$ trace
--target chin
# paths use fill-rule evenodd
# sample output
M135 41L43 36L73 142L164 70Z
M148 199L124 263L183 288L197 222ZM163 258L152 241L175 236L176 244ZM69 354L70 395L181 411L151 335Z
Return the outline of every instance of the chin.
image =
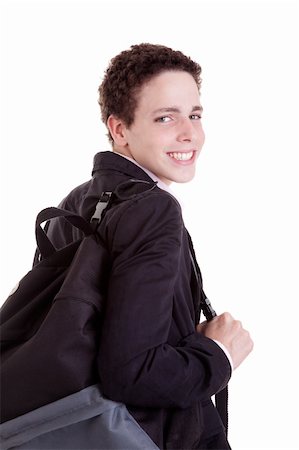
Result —
M194 176L195 176L195 172L187 174L182 174L179 176L173 178L173 181L177 183L187 183L193 180Z

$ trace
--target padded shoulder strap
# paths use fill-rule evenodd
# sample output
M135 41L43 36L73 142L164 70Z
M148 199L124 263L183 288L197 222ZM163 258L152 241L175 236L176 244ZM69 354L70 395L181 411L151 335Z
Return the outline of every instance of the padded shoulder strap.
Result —
M110 192L103 192L96 206L95 212L90 223L81 216L70 211L63 209L52 207L46 208L39 213L36 219L36 223L35 228L37 245L42 258L46 258L55 252L56 250L41 225L44 222L54 218L63 217L72 225L80 230L87 236L95 232L96 228L102 219L102 214L108 205L110 201L112 193Z
M41 226L42 223L51 219L59 217L66 217L64 218L75 227L79 229L86 235L93 233L92 228L88 222L82 217L70 211L58 208L53 207L49 207L44 209L38 214L36 219L35 230L37 245L41 254L42 258L46 258L55 252L56 250L45 232Z
M134 179L129 179L119 184L113 192L106 191L101 194L90 223L81 216L71 211L54 207L45 208L39 213L36 219L35 230L37 245L40 254L38 260L45 258L53 254L56 250L47 235L45 230L41 226L42 223L54 218L63 217L72 225L80 230L87 236L95 232L103 217L106 211L113 203L113 201L122 201L127 200L146 191L154 189L157 183Z

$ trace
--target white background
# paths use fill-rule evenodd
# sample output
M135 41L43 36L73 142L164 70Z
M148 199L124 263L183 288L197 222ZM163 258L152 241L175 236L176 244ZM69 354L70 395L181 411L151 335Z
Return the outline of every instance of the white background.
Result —
M206 143L198 164L197 176L191 184L173 187L185 204L185 219L193 238L199 262L203 273L205 290L219 313L228 310L249 329L255 342L254 353L234 372L230 385L230 439L233 449L294 449L299 447L298 434L298 93L298 10L294 1L167 1L54 1L10 1L1 1L1 282L0 297L3 302L17 281L30 267L35 246L34 223L37 212L44 207L55 205L74 187L90 178L93 154L109 148L97 103L97 89L110 58L133 44L143 42L159 43L181 50L199 62L203 69L202 97Z

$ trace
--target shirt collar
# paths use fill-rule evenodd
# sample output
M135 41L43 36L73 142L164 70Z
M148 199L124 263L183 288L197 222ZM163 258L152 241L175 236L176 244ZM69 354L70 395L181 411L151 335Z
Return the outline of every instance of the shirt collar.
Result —
M178 198L178 195L173 192L169 186L158 178L155 174L141 165L132 158L124 155L115 151L112 152L126 159L134 164L144 171L153 181L157 182L157 186L161 189L164 190L169 193L177 200L181 207L182 208L184 207L184 203L181 197Z
M133 163L143 170L153 181L157 182L157 186L162 189L172 194L173 196L173 194L169 186L165 183L160 180L154 173L149 170L145 168L132 158L124 155L115 151L113 152L125 158Z

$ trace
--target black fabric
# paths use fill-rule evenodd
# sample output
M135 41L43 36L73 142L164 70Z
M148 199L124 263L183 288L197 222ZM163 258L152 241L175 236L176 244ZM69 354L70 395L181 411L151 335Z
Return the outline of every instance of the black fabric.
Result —
M211 437L206 440L202 440L199 445L201 445L197 448L200 450L231 450L231 448L227 440L226 436L221 433L218 434Z
M82 231L86 236L92 234L93 230L91 225L80 216L74 214L65 210L61 210L57 208L50 207L43 210L39 213L36 219L35 231L37 244L39 250L43 258L45 258L51 255L55 252L55 248L47 236L46 232L41 226L42 223L56 217L63 217L70 222L73 226Z
M160 448L200 448L202 439L208 440L217 435L226 442L223 425L210 398L226 386L231 374L230 364L222 350L211 340L196 332L195 327L199 317L199 303L201 299L201 291L195 283L190 257L189 240L183 221L179 204L170 194L157 187L150 192L116 205L105 214L101 235L107 246L112 262L108 283L107 303L100 340L99 357L97 363L104 395L113 400L124 402L137 421ZM122 157L111 152L103 152L96 155L94 163L93 176L90 181L74 189L63 201L60 206L79 213L89 220L92 215L99 194L103 191L113 191L118 184L133 178L151 181L150 177L139 167ZM52 220L47 231L54 245L59 249L82 235L63 220Z
M1 330L1 421L4 422L80 390L98 381L97 356L102 320L105 307L107 286L111 261L105 245L98 232L100 216L90 223L72 211L52 207L42 210L38 215L36 221L36 234L38 249L41 253L37 258L33 268L20 282L18 288L7 300L1 309L0 320ZM57 251L40 225L44 222L55 217L64 218L74 227L84 233L82 237ZM133 198L140 193L155 188L155 183L132 180L124 183L118 188L125 192L131 190L130 197ZM113 191L112 195L99 195L99 204L103 205L105 212L114 201L119 204L122 200L123 195L119 197Z
M92 235L72 244L40 262L21 280L18 290L6 301L1 310L1 423L6 421L82 389L99 381L96 363L100 329L106 295L107 280L109 267L109 258L104 246L103 248Z

